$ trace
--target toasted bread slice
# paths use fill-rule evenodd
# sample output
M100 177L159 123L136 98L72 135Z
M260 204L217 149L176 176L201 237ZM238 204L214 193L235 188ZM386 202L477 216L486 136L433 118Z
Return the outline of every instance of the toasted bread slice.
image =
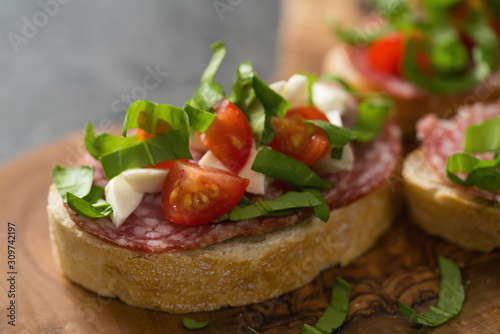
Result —
M387 182L366 196L349 205L332 211L327 224L312 216L294 225L259 235L225 241L201 249L158 254L149 254L132 251L101 240L80 229L71 219L54 186L49 189L48 213L54 257L68 278L78 284L103 296L116 297L131 305L175 313L215 310L225 306L237 306L264 301L297 288L313 280L321 270L336 264L345 265L366 251L390 225L398 209L399 193Z
M405 191L411 218L419 227L431 235L439 236L450 242L461 246L467 249L484 252L489 252L500 246L500 203L486 200L463 192L451 186L444 180L438 174L429 164L421 149L417 149L406 157L403 167L403 177L405 181Z

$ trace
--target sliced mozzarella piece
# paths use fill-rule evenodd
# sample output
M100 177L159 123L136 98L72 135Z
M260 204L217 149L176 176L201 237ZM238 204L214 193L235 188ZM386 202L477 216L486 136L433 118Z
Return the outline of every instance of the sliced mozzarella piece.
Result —
M286 81L282 80L270 84L269 87L275 91L277 93L281 95L281 93L286 83Z
M333 159L328 155L322 158L316 162L311 166L313 170L319 173L333 173L345 170L352 170L354 163L354 156L352 148L350 144L348 144L344 147L341 159Z
M257 154L257 150L252 147L249 158L247 162L242 169L238 174L240 177L249 179L250 181L249 185L247 186L246 191L253 194L263 195L266 191L269 185L272 181L272 179L267 177L263 174L251 170L251 167L254 161ZM229 171L217 157L209 150L200 160L198 163L201 166L211 167Z
M115 226L119 227L126 219L139 205L143 197L143 193L135 190L131 187L122 174L120 174L108 182L105 188L105 193L106 201L110 203L113 209L110 217Z
M343 114L348 98L348 94L345 90L340 87L335 86L326 84L321 82L315 82L312 87L313 102L315 106L326 114L332 111L338 111Z
M148 168L135 168L137 169L132 169L122 172L123 176L130 186L136 191L147 193L151 193L160 192L162 188L165 178L168 173L168 170Z
M297 74L293 74L288 80L280 93L284 98L292 103L292 107L301 107L307 105L308 91L308 80L306 76Z

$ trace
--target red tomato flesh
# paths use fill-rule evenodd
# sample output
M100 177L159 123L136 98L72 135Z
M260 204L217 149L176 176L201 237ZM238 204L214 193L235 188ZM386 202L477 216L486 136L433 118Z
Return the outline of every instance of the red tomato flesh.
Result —
M175 223L186 225L195 225L208 223L221 217L232 209L239 201L243 195L245 190L249 183L249 180L219 169L206 167L201 167L195 163L185 162L176 162L170 170L165 180L162 191L161 200L161 207L166 217Z
M236 174L239 173L247 162L249 157L253 138L251 129L247 119L240 109L228 100L224 99L217 103L213 107L216 112L217 116L205 133L202 142L227 168Z
M153 166L149 166L148 168L164 169L170 169L176 161L189 161L186 159L179 159L177 160L172 160L159 163ZM163 121L159 120L156 131L156 135L160 135L164 133L168 132L172 130L171 126L167 123ZM155 137L155 135L149 133L141 129L138 129L138 140L144 140L149 139Z
M372 68L390 74L401 77L402 73L401 69L405 52L405 45L406 41L404 35L398 32L395 32L382 37L370 44L367 53L368 62ZM416 44L416 55L418 68L424 71L428 71L430 62L429 56L422 50L422 38L418 33L414 33L411 38Z
M302 162L309 166L330 152L328 139L323 131L318 127L311 124L302 124L307 120L322 120L328 122L328 118L320 111L311 105L306 107L294 108L289 110L283 118L272 118L271 121L275 129L275 135L273 141L268 145L273 149L286 155Z

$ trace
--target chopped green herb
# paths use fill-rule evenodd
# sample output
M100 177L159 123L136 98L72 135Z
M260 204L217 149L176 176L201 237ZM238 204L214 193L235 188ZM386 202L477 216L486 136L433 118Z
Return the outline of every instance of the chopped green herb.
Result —
M247 327L251 332L255 334L259 334L259 332L258 332L254 329L250 327Z
M274 116L278 118L283 117L291 106L291 102L286 100L272 89L264 82L258 76L254 75L253 77L252 84L256 95L262 104L265 113L264 116L264 129L260 137L260 145L265 145L271 142L274 137L274 129L271 123L271 118Z
M452 261L441 256L439 258L439 264L441 272L441 279L437 307L431 306L427 312L419 316L416 311L411 308L398 299L397 300L401 313L412 321L426 326L433 327L439 326L460 313L465 298L465 294L459 267Z
M305 192L308 192L314 195L321 203L322 204L316 205L314 207L314 212L316 217L325 222L329 221L330 213L330 209L325 199L322 194L319 190L315 189L307 188L309 189L304 189Z
M334 183L330 181L323 180L305 164L286 155L268 148L263 147L257 154L251 169L255 171L276 179L288 182L295 185L323 189L329 189L333 187Z
M490 119L478 124L467 126L464 146L464 151L470 153L496 152L500 150L500 116Z
M91 166L83 166L66 168L59 165L56 165L53 170L53 180L56 187L64 202L67 203L67 193L71 193L78 197L84 197L91 191L94 172L94 168Z
M447 162L446 170L448 178L455 183L464 186L474 186L489 191L496 191L500 190L500 173L497 171L500 166L500 155L493 160L482 160L464 153L457 153L450 156ZM462 179L456 175L456 173L467 173L466 179Z
M158 163L178 159L192 159L187 143L181 135L179 131L174 130L155 137L137 142L104 155L100 157L100 161L107 179L110 180L124 171L129 169L156 165Z
M210 320L209 320L202 322L197 321L188 317L186 317L183 319L183 323L186 329L193 330L201 329L207 326L210 322Z
M368 98L362 101L359 106L357 119L353 129L357 141L364 142L368 142L376 138L385 125L388 115L393 106L392 101L381 97L376 97L374 98Z
M140 100L134 102L129 106L122 130L122 135L125 136L128 129L137 128L141 129L152 135L158 135L157 131L160 127L164 131L178 130L186 143L189 141L189 117L182 109L168 104L159 104L148 101Z
M250 61L247 61L242 63L238 66L236 71L234 83L232 87L234 94L230 99L245 115L247 110L251 105L256 97L252 82L255 75L255 73L251 64Z
M107 216L113 212L111 205L102 198L81 198L71 193L67 193L67 202L69 207L78 214L91 218L102 218ZM97 187L102 189L95 191L100 191L101 195L103 190L101 187ZM93 199L96 201L91 201Z
M192 129L200 132L204 133L216 118L216 114L206 111L202 110L192 105L190 100L184 104L183 109L187 114L189 118L189 124Z
M97 135L95 135L92 125L88 122L86 125L84 141L87 151L96 159L105 154L109 153L115 150L133 143L137 141L137 136L125 137L120 136L116 136L105 133L100 133Z
M267 216L271 215L275 216L280 215L286 215L290 213L289 209L293 209L292 212L298 211L308 207L314 207L322 205L323 201L318 198L315 193L306 191L302 192L290 191L276 198L268 200L259 199L254 204L239 204L217 221L229 220L236 221L249 219L261 216Z
M307 78L308 84L307 88L308 90L308 96L307 105L314 105L313 98L312 88L313 84L317 81L317 76L313 74L309 73L301 72L297 74L299 74L304 76Z
M328 306L324 313L315 325L311 326L312 325L305 324L303 329L298 334L330 334L336 329L343 325L347 316L349 303L349 297L351 290L351 286L341 278L338 276L332 290L332 296Z

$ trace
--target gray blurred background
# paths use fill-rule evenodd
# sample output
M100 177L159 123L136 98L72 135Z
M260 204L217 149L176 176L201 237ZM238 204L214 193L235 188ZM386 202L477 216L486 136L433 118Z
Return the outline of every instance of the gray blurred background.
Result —
M1 114L0 131L0 165L31 149L67 134L83 129L85 122L90 121L97 128L106 128L110 123L122 123L128 104L133 100L144 99L181 106L191 95L198 85L201 75L211 56L209 45L219 39L225 42L228 52L217 78L226 88L230 88L236 64L250 58L259 74L265 81L271 78L274 64L279 13L279 2L262 0L148 0L144 1L92 0L61 0L15 1L0 2L0 92Z

